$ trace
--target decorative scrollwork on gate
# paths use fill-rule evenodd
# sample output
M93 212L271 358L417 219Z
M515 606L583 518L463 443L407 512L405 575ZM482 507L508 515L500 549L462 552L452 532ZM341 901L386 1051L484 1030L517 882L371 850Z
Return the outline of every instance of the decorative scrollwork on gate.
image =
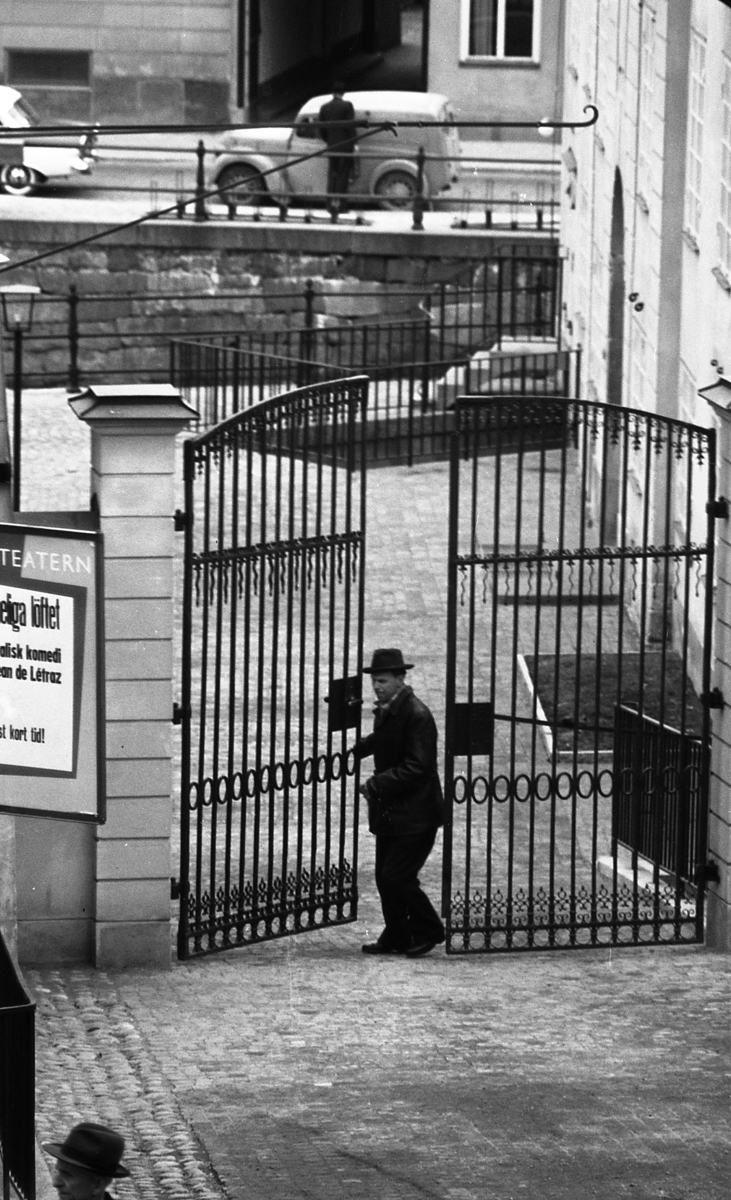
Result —
M191 555L196 605L201 605L201 581L205 578L207 603L211 605L216 601L219 586L223 603L228 603L230 574L235 570L238 598L242 597L248 582L253 595L258 595L261 582L265 579L269 595L299 591L303 579L307 590L332 583L343 584L346 563L350 564L350 578L353 583L357 579L362 540L360 531L252 545L223 550L209 550Z

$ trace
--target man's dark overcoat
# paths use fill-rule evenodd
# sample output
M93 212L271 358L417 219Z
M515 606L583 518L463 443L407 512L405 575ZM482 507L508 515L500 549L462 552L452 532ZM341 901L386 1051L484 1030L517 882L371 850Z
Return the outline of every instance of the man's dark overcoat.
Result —
M373 733L360 741L355 748L359 758L373 755L375 771L369 783L369 807L371 811L371 831L379 835L398 836L426 832L443 824L444 799L437 765L437 729L430 710L415 696L411 687L404 685L385 710L376 708ZM380 815L373 821L375 809Z
M323 139L329 147L336 147L338 154L346 154L352 151L358 135L354 108L351 102L340 96L335 96L322 105L319 111L319 120L323 122L339 122L335 125L330 124L323 127L320 132Z

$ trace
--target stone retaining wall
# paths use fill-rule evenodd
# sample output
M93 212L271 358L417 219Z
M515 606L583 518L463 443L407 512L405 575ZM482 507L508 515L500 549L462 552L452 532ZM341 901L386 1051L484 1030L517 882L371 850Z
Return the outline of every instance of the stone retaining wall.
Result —
M131 382L142 373L147 380L167 379L168 341L173 336L295 327L305 324L307 280L315 285L312 307L315 323L419 317L418 303L439 282L467 281L475 263L498 252L552 253L552 241L545 235L521 235L520 243L503 235L468 231L439 234L378 231L367 227L319 225L315 226L160 220L132 228L109 229L90 223L8 219L0 231L0 250L16 261L59 247L59 253L13 273L12 281L37 284L44 294L37 306L32 334L26 340L23 371L30 386L70 383L69 290L72 284L78 292L78 374L72 386L93 382ZM102 233L101 241L64 251L64 244Z

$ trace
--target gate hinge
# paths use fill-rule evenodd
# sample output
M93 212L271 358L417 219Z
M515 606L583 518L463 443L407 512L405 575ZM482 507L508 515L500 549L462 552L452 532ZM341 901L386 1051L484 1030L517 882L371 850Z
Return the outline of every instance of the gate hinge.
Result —
M181 532L187 529L189 524L189 516L187 512L177 508L174 514L174 528L176 532Z
M721 880L719 869L717 863L713 860L709 860L705 863L697 864L695 875L695 881L698 886L703 886L709 883L719 884Z
M186 708L177 702L173 702L172 724L177 725L181 725L185 715L190 715L190 707Z
M171 900L179 900L181 896L181 889L180 880L175 877L170 877L170 896Z
M725 706L725 702L723 694L718 687L714 687L711 691L702 693L700 701L710 709L715 710L722 710Z
M727 500L723 497L719 497L706 505L706 513L715 519L727 519L729 516L729 505Z

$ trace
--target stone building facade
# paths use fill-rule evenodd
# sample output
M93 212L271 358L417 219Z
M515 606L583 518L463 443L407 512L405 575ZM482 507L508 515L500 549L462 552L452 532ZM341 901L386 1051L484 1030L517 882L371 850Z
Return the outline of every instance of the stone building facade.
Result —
M537 122L544 118L560 119L562 109L565 0L432 0L428 24L428 90L446 93L452 100L458 121ZM537 130L498 129L482 131L479 136L497 141L538 140Z
M4 0L0 37L0 82L19 88L45 121L156 122L161 123L224 122L248 115L256 119L258 102L280 94L286 99L293 88L316 93L340 60L360 50L375 51L399 41L398 5L389 0L119 0L113 5L100 0L70 0L62 5L35 0Z
M567 344L582 347L586 398L653 412L708 428L717 419L701 392L731 376L731 8L719 0L567 0L565 102L567 113L592 102L600 114L592 130L567 131L563 145L562 238L566 259L563 325ZM713 788L710 838L712 857L729 868L729 781L726 718L714 714ZM714 672L717 685L731 697L731 679L727 677L726 582L719 565L714 583L718 589ZM675 527L688 542L703 542L707 517L703 510L685 514L683 495L673 496ZM730 900L723 889L711 892L710 911L716 915L712 940L731 946ZM689 598L692 629L700 630L709 579L704 571L695 595Z

